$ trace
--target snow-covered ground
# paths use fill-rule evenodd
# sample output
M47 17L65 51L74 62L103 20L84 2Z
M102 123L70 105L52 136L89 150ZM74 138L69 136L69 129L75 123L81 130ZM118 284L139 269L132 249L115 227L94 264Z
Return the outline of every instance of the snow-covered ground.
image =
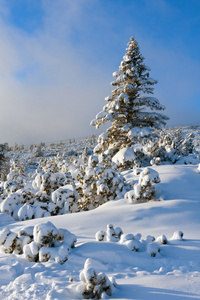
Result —
M57 228L66 228L77 236L77 242L74 248L70 249L68 260L63 264L52 262L41 263L29 262L22 255L6 254L0 253L0 299L77 299L76 288L80 283L79 274L82 269L87 258L91 259L91 263L97 272L103 272L109 277L115 277L116 287L114 295L108 298L113 299L181 299L200 299L200 175L197 169L197 165L165 165L153 167L159 173L161 181L158 185L158 194L160 201L137 204L130 204L128 200L122 199L108 202L96 209L90 211L31 220L20 222L13 222L12 218L4 214L0 214L0 230L6 227L17 233L20 229L26 226L31 226L48 221L52 222ZM126 245L118 242L99 242L94 239L97 231L102 230L106 231L107 224L112 224L116 227L121 227L124 233L141 234L141 247L138 252L131 251ZM157 237L164 234L168 240L167 244L159 244L160 251L154 258L149 255L145 242L148 235ZM183 240L171 238L176 230L184 233ZM132 171L127 171L125 175L127 181L136 179Z

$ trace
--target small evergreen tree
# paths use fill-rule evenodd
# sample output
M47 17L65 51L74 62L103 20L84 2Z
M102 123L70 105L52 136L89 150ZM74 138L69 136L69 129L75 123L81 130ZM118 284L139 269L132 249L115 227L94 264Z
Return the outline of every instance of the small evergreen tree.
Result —
M156 112L150 112L157 110L163 110L166 108L160 104L159 100L153 97L146 96L142 96L142 94L153 94L153 85L157 83L157 81L151 78L149 74L150 69L144 64L144 59L140 52L138 45L134 38L132 36L128 45L127 51L119 67L119 71L113 73L114 81L110 84L115 87L111 95L105 98L106 104L101 112L97 114L96 118L90 123L98 128L106 122L109 121L113 124L106 130L106 133L101 134L98 139L98 143L94 150L94 152L98 154L106 151L113 156L120 148L131 146L138 142L143 143L150 140L155 136L152 131L155 129L159 129L166 124L167 116Z
M78 200L79 208L82 210L88 210L93 209L101 205L110 200L116 199L121 192L127 187L124 181L124 177L117 171L113 169L113 165L110 160L111 159L106 159L105 153L104 155L98 157L94 155L89 156L88 162L85 166L81 166L77 175L77 179L79 183L76 189L78 193L81 198L82 199Z
M9 158L5 155L8 148L8 145L6 144L0 144L0 180L5 181L6 179L6 177L9 171Z

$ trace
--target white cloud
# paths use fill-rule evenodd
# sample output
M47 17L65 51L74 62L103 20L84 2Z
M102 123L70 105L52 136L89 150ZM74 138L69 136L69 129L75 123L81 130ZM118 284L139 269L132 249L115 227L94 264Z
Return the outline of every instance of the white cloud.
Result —
M51 141L74 137L90 135L95 130L89 127L90 120L94 117L99 108L96 102L102 103L105 96L106 96L100 87L101 83L105 81L105 75L88 62L83 61L82 57L77 55L78 51L72 47L66 27L70 25L68 20L62 24L65 18L76 16L78 7L71 5L68 7L67 14L63 11L63 7L53 5L50 10L46 9L45 22L45 27L40 31L33 35L29 35L17 29L7 25L1 20L1 34L0 68L1 90L0 88L1 106L0 116L1 136L0 142L19 143L29 143L40 142L40 140Z

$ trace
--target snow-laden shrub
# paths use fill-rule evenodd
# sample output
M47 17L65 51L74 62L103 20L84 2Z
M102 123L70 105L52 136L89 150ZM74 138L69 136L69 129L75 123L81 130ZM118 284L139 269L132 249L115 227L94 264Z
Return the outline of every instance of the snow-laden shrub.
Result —
M154 166L152 165L160 165L161 164L161 160L160 157L155 157L151 159L150 164L150 165Z
M49 195L54 191L60 187L61 187L67 184L72 184L70 185L74 186L74 184L73 180L69 171L69 166L66 160L65 160L61 157L58 154L56 157L47 159L48 158L42 159L40 160L39 164L39 168L36 169L36 175L32 183L34 189L38 189L42 192L48 193L46 194Z
M34 262L39 261L39 245L35 242L33 241L29 243L23 247L24 257L30 262Z
M65 246L67 245L62 245L56 248L45 247L41 247L39 251L39 261L41 262L54 261L57 263L63 264L64 262L68 260L69 249L70 248Z
M124 234L122 229L119 227L113 228L115 227L111 224L109 224L108 223L106 232L102 231L98 231L95 236L96 240L99 241L118 242L121 244L125 245L126 247L132 251L139 251L139 250L142 246L140 240L142 236L139 232L135 237L133 234Z
M27 226L29 227L25 227L19 230L18 235L19 237L28 236L32 239L33 239L33 234L34 226Z
M21 161L18 159L11 159L10 162L10 168L9 172L7 176L7 180L10 181L10 180L14 181L18 188L22 188L23 187L25 183L27 178L25 170L26 168L25 163Z
M77 177L79 184L77 187L77 191L81 199L77 202L82 210L89 210L95 208L104 203L110 200L117 198L120 193L124 191L125 185L125 181L123 176L117 171L112 168L112 162L107 162L106 167L104 164L100 163L98 157L94 155L91 155L88 160L86 167L80 168Z
M140 241L141 235L139 234L136 236L135 236L132 234L123 234L120 239L120 243L126 246L126 247L132 251L138 252L141 249L142 245Z
M163 131L158 130L154 131L149 128L141 128L137 127L129 131L129 138L133 139L137 138L138 142L131 145L131 143L123 147L122 146L118 149L115 149L115 145L105 152L111 154L112 161L115 162L118 168L123 168L128 169L134 166L137 167L145 167L151 165L158 165L167 163L172 164L178 163L179 164L195 164L199 163L199 155L195 149L194 142L195 137L193 133L189 133L188 135L184 135L181 129L171 129ZM107 138L105 134L99 136L98 144L94 150L94 153L101 153Z
M167 244L168 242L167 237L164 235L162 235L156 238L156 242L160 242L162 244Z
M75 190L74 191L71 185L69 188L59 188L56 190L49 196L44 192L31 190L18 190L17 192L6 195L1 196L0 211L7 214L12 216L16 220L25 221L23 220L38 218L46 217L51 215L55 215L75 212L79 211L77 207L77 202L79 198L80 198Z
M130 191L125 194L125 199L128 199L130 203L135 203L144 201L148 201L154 199L155 199L156 191L154 183L155 184L156 184L160 182L160 180L158 172L150 168L145 168L140 174L138 183L137 183L133 186L133 190Z
M119 227L113 228L115 227L111 224L109 224L108 223L106 232L102 231L98 231L95 236L96 240L99 241L118 242L121 244L125 245L126 247L132 251L139 251L142 245L140 241L140 240L142 236L139 232L138 234L134 236L133 234L124 234L122 229Z
M13 253L16 246L17 236L18 235L13 232L9 230L11 229L5 228L0 232L0 242L1 250L6 253Z
M9 194L1 203L0 206L0 210L2 213L6 213L11 216L16 220L24 221L24 220L43 217L50 216L49 208L49 204L37 201L36 199L36 195L35 195L29 191L18 190L17 192Z
M54 191L60 187L65 185L65 178L64 174L59 173L55 173L49 172L43 173L38 171L38 173L34 180L32 184L34 189L38 189L39 188L41 192L45 192L48 196L49 195Z
M146 243L154 242L155 241L155 237L151 235L147 235L149 236L146 236Z
M146 242L146 250L148 254L152 257L154 257L160 253L161 249L161 244L164 245L168 244L168 240L166 236L164 235L160 235L162 236L158 236L156 239L152 236L147 236L146 239L145 244ZM182 241L183 239L183 232L181 231L175 231L171 239L169 240L177 240Z
M108 224L107 227L107 231L98 231L95 236L96 240L100 242L106 241L109 242L117 242L125 246L130 250L136 252L140 251L144 252L144 251L148 253L151 257L154 257L160 253L161 249L162 246L168 244L168 240L166 236L165 235L161 235L156 238L154 236L150 235L146 236L146 239L142 239L142 236L139 232L135 235L131 233L127 234L123 233L122 229L120 227L114 228L112 224ZM170 240L180 240L180 242L183 238L183 232L179 231L176 231ZM120 233L118 234L120 235L116 236L116 232Z
M34 240L37 244L41 246L54 247L54 244L56 240L56 237L58 233L58 231L54 224L50 222L46 222L46 223L39 224L34 226L33 235Z
M183 240L183 237L184 233L181 231L178 231L174 232L174 233L171 239L174 240L181 240L179 241Z
M95 237L97 241L101 241L118 242L120 239L120 237L123 233L122 229L119 227L113 228L115 227L111 224L109 224L108 223L106 232L101 230L96 233Z
M95 234L95 237L98 242L99 241L105 241L106 239L106 232L102 230L101 230L99 231Z
M52 173L56 173L59 172L58 155L57 157L43 158L40 159L39 163L39 167L44 173L48 173L48 172Z
M76 295L78 298L85 299L105 299L108 295L109 297L113 295L115 291L115 282L113 279L112 281L108 278L106 274L102 272L98 273L92 266L90 259L87 259L84 265L84 268L80 273L79 277L81 282L76 288Z
M0 248L4 253L8 253L23 254L26 259L31 262L35 262L40 261L40 262L53 261L58 262L62 264L68 259L69 249L74 247L76 240L76 236L66 229L57 229L50 221L45 223L39 224L32 227L26 227L20 230L17 234L13 232L8 228L4 228L0 233Z
M7 194L13 193L17 191L20 187L14 180L7 180L6 182L5 180L4 187L4 188Z
M160 247L158 243L154 242L150 243L148 243L147 246L147 253L152 257L154 257L160 253Z
M194 141L195 135L192 133L187 134L189 135L184 136L182 130L180 128L166 131L161 131L159 137L153 142L148 142L143 149L144 153L151 157L151 165L155 165L165 163L176 164L174 163L189 164L195 164L199 162L198 156L195 152Z
M11 193L2 201L0 205L0 209L2 213L5 213L12 216L15 215L16 215L16 210L19 211L17 210L21 207L20 203L21 203L20 195L16 193Z
M27 203L25 204L19 209L18 214L19 220L22 221L30 219L33 219L34 215L34 211L32 206L29 204Z
M25 245L31 242L31 237L29 236L20 236L13 232L9 229L8 228L4 228L0 233L0 248L2 252L10 254L13 253L18 254L22 254L24 245Z
M30 176L26 178L23 174L23 184L19 185L13 180L8 180L2 183L1 184L0 211L9 214L16 220L23 221L29 219L46 217L47 216L60 214L78 211L77 204L79 197L77 193L74 189L74 184L69 172L66 171L66 165L65 163L58 165L63 171L62 173L56 165L54 160L47 166L41 163L39 168L37 168L35 173L31 178ZM62 189L62 187L67 183L71 183L69 185ZM49 170L45 174L45 170ZM52 172L56 170L56 174ZM14 173L16 170L12 170ZM24 186L21 189L20 186ZM52 165L54 161L54 165Z
M76 236L65 229L58 229L50 222L39 224L34 226L33 233L33 241L29 244L25 245L23 249L25 257L30 261L41 261L39 262L53 261L61 263L61 264L65 262L68 258L69 249L74 247L76 240Z
M55 209L58 210L59 210L60 213L69 213L77 212L79 211L77 203L79 197L77 192L73 190L68 188L60 187L51 194L52 202L56 205Z

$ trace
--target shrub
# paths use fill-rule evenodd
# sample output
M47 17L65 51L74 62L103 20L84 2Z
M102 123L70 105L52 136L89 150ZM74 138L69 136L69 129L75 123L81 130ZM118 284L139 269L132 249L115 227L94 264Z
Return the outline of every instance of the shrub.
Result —
M160 182L160 180L158 172L150 168L145 168L140 174L138 183L134 184L133 189L125 194L125 198L129 200L130 203L134 203L152 200L153 199L155 199L156 193L155 185L153 184L156 184Z
M95 208L104 203L110 200L116 199L121 192L122 192L125 187L125 181L123 176L117 171L113 169L111 161L107 161L105 165L99 162L99 158L95 155L91 155L88 160L86 167L79 169L79 172L77 176L79 183L77 187L77 192L81 198L78 202L79 206L82 210L89 210Z
M106 232L102 231L102 230L97 232L95 236L96 240L99 241L103 241L118 242L120 238L120 237L123 233L122 229L119 227L114 228L112 224L108 224L107 227L107 228Z
M161 235L156 238L156 240L154 236L148 235L145 240L142 240L142 235L139 233L135 235L131 233L125 235L120 227L114 228L112 224L108 224L107 227L107 232L102 231L98 231L95 236L97 241L117 242L125 246L130 250L135 252L142 251L146 251L151 257L155 257L156 256L160 253L161 249L161 245L165 245L169 243L168 242L166 235ZM171 239L172 240L182 240L183 236L183 232L179 231L175 231ZM115 236L116 232L115 231L119 232L120 233L117 237Z
M97 273L97 271L92 266L90 259L87 259L85 263L84 268L80 273L79 277L81 282L76 288L76 294L79 298L88 299L94 298L96 299L100 299L104 298L104 295L111 296L114 294L115 288L113 284L109 279L103 272Z
M70 232L66 229L57 229L50 221L45 223L39 224L32 227L26 227L20 230L17 234L11 231L7 228L4 228L0 233L0 244L2 252L8 253L23 254L26 259L31 262L39 262L53 261L58 262L62 264L68 259L69 249L74 247L76 240L76 236Z

